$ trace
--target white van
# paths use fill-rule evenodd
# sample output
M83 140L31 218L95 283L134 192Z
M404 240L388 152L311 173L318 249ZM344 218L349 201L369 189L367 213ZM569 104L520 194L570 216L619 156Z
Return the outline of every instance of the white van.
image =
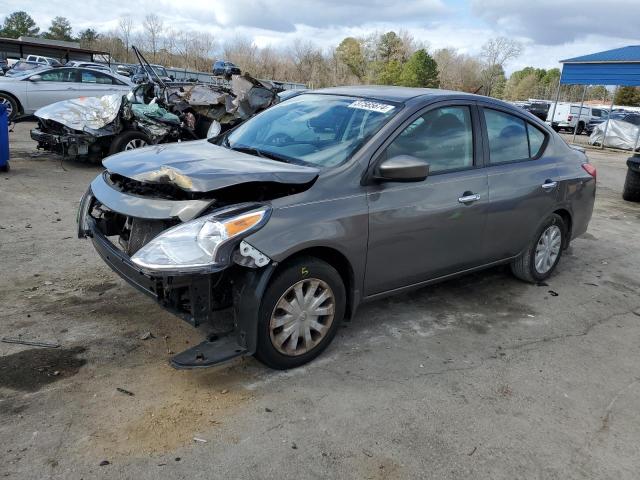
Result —
M552 126L555 131L566 130L573 132L575 127L578 135L582 133L590 122L594 119L599 119L600 115L595 115L592 108L588 106L583 106L580 114L580 104L562 103L558 103L554 111L553 103L549 108L546 123ZM550 118L553 113L553 120Z

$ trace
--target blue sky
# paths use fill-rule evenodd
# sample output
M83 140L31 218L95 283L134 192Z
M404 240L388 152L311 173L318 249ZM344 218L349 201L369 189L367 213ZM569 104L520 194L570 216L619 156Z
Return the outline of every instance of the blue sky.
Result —
M377 31L406 30L433 49L450 47L475 55L486 40L495 36L506 36L521 41L525 48L521 57L507 65L507 73L528 65L544 68L558 67L558 60L593 52L639 43L640 0L506 0L405 0L399 1L361 0L196 0L178 2L174 0L137 0L132 8L132 3L112 0L3 0L0 6L0 17L16 10L24 10L31 14L42 29L46 29L52 17L58 14L69 18L76 31L88 27L103 31L115 29L120 15L130 15L141 26L144 15L152 11L163 19L165 26L177 31L188 29L211 32L220 43L236 36L252 38L259 45L282 46L296 39L310 40L323 47L333 46L346 36L358 36Z

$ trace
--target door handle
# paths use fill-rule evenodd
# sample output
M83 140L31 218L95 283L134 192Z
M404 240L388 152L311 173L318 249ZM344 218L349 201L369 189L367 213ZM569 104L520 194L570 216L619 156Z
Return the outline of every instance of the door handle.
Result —
M458 198L458 202L460 203L467 204L480 200L481 196L478 194L474 194L470 192L465 192L462 196Z
M551 190L555 188L557 186L558 182L549 180L546 180L544 184L541 185L541 187L545 190Z

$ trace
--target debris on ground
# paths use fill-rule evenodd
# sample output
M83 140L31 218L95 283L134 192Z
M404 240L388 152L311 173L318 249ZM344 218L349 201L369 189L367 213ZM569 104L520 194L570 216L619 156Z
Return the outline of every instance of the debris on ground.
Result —
M208 443L208 440L201 438L197 437L193 437L193 439L195 442L204 443Z
M107 460L104 460L99 463L99 466L106 466L110 464L111 463Z
M559 294L553 290L549 290L548 293L552 296L556 297L560 295Z
M60 344L49 342L43 342L23 340L19 338L4 337L0 340L4 343L17 344L47 348L59 348Z
M149 331L147 331L140 335L139 339L142 340L146 340L150 339L155 338L153 334Z
M116 390L121 393L125 394L129 396L133 396L135 395L134 393L122 388L118 387L117 386Z

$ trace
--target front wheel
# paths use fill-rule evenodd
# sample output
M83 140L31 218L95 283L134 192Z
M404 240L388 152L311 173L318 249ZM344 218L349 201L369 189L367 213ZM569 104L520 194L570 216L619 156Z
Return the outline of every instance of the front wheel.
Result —
M144 147L150 144L149 138L141 132L133 130L129 130L121 133L114 138L109 149L109 155L110 155L124 151L131 150Z
M537 231L535 237L524 252L511 263L511 268L514 275L521 280L532 283L540 282L550 277L557 265L562 254L563 247L566 243L567 228L562 217L556 214L552 214Z
M283 266L271 281L264 294L259 311L256 358L271 368L286 369L298 367L310 361L320 354L331 342L345 313L346 298L345 287L341 277L334 267L323 261L312 257L303 257Z

